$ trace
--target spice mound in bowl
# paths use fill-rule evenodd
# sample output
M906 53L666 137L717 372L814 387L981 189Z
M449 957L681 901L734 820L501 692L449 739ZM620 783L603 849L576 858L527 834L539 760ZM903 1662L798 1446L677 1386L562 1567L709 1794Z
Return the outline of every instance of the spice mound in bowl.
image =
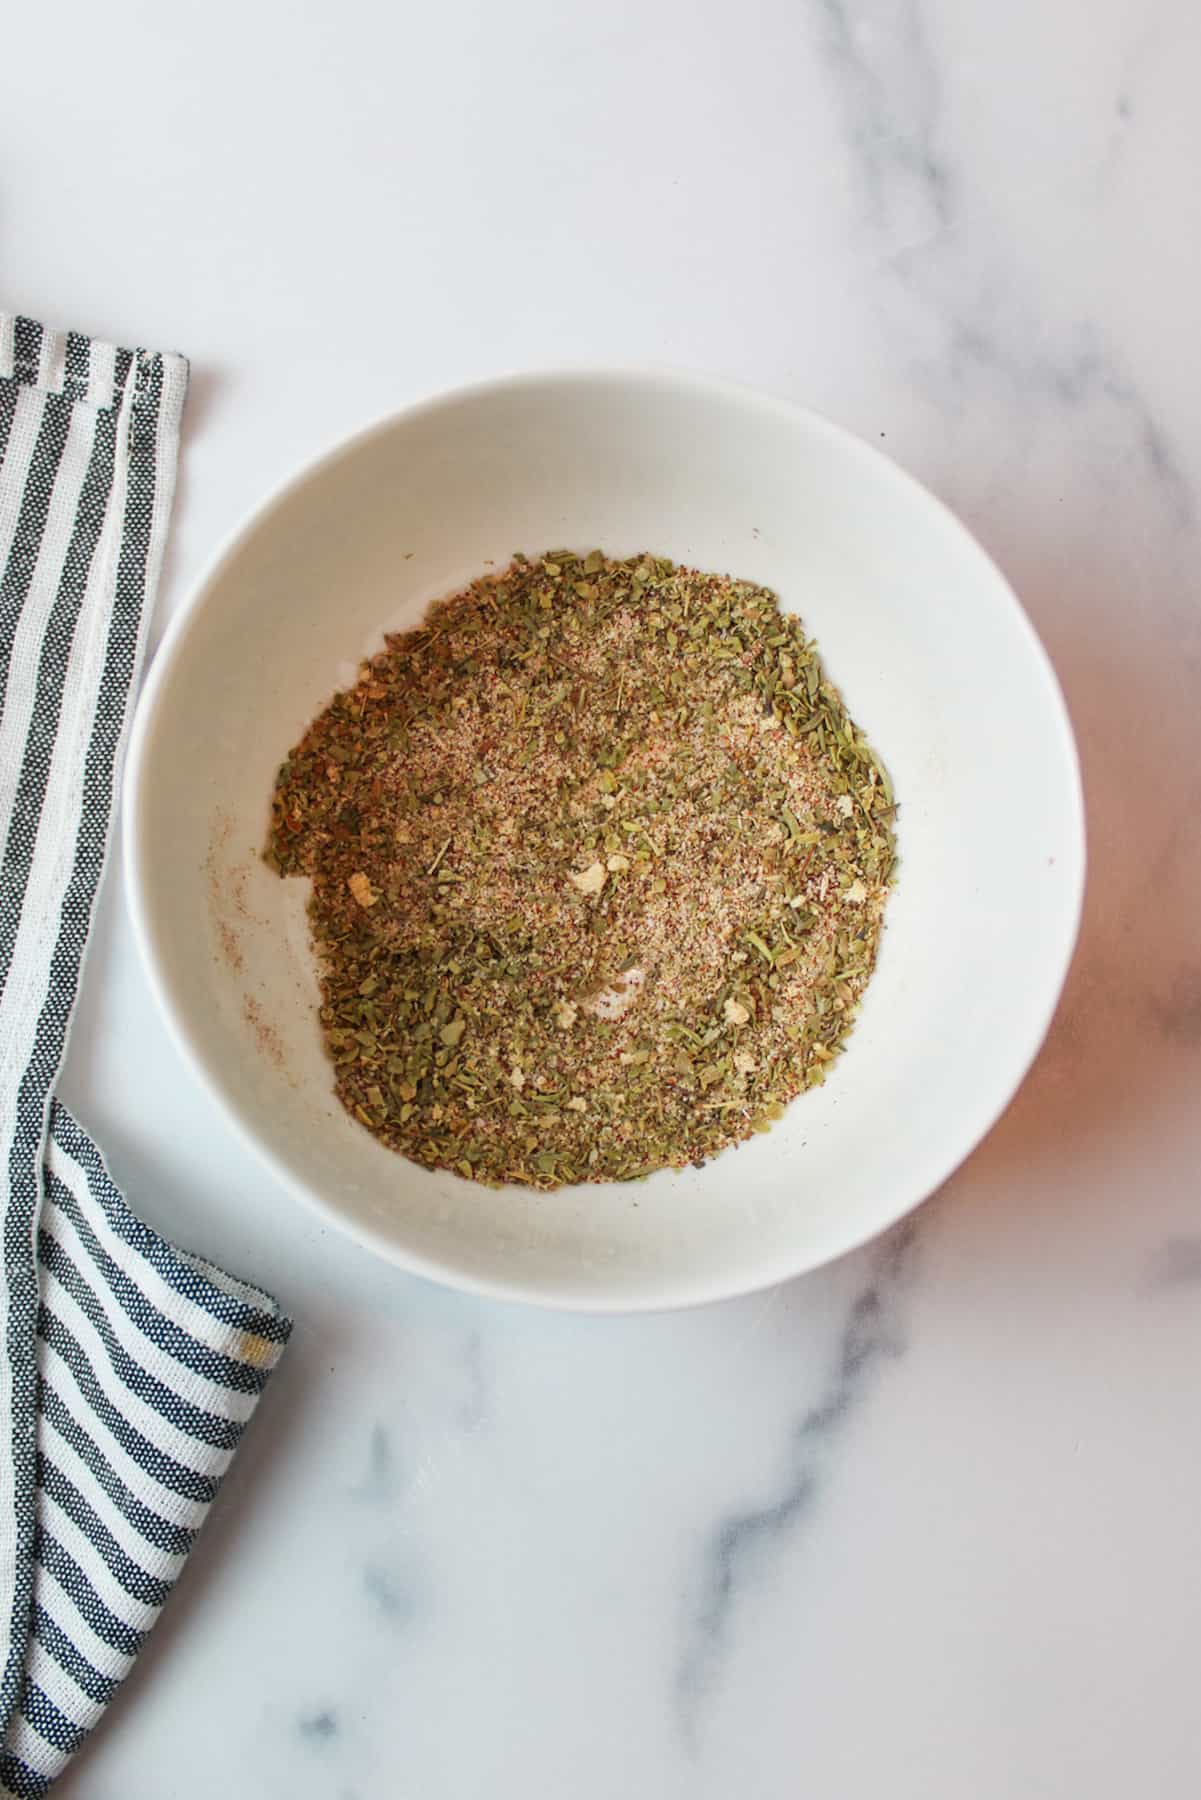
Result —
M645 555L624 560L556 551L514 563L433 606L419 628L394 636L313 722L278 772L267 857L280 874L310 877L309 922L321 980L321 1024L342 1105L384 1144L423 1165L479 1181L542 1187L637 1178L667 1166L698 1164L779 1120L788 1101L824 1080L844 1044L874 965L894 860L894 798L885 768L845 711L800 623L763 587Z

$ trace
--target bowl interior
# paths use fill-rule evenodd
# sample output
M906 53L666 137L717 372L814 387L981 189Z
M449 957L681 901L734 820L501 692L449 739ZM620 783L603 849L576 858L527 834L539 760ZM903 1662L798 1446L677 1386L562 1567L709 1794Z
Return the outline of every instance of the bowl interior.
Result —
M335 452L259 513L222 557L160 654L140 710L130 764L126 842L135 920L167 1017L204 1078L282 1178L366 1242L429 1274L486 1290L576 1306L652 1306L743 1291L818 1264L888 1225L947 1176L1003 1109L1042 1039L1066 970L1078 918L1083 872L1081 805L1074 747L1057 685L1032 631L999 573L961 527L913 482L860 442L801 410L686 377L600 374L524 378L453 396L402 415ZM824 1087L798 1100L779 1127L698 1170L543 1194L482 1189L451 1175L426 1173L382 1148L337 1105L319 1037L300 882L280 882L260 861L276 767L316 712L388 629L415 623L427 602L511 555L559 544L625 555L641 549L768 584L805 619L852 711L890 768L900 804L900 879L888 910L882 955L849 1049Z

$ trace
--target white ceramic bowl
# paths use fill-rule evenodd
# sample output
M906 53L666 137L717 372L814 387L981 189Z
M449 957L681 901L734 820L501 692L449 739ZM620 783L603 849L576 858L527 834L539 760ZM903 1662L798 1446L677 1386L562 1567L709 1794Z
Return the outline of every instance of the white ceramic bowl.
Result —
M1077 930L1084 875L1083 804L1073 736L1053 671L1025 615L996 567L944 507L877 452L817 416L773 399L682 374L598 370L523 376L435 398L367 430L288 483L226 546L166 639L141 699L128 766L124 844L132 913L151 979L176 1039L207 1088L287 1187L366 1246L413 1270L475 1291L588 1310L652 1308L715 1299L768 1285L832 1259L900 1218L951 1173L1003 1111L1039 1048L1062 986ZM889 767L900 802L900 870L879 963L849 1048L824 1087L800 1098L774 1130L704 1166L631 1184L493 1191L416 1167L382 1147L337 1104L319 1036L300 881L280 882L260 861L273 782L282 757L384 629L414 624L427 602L511 555L559 544L625 555L641 549L768 584L805 619L850 707Z

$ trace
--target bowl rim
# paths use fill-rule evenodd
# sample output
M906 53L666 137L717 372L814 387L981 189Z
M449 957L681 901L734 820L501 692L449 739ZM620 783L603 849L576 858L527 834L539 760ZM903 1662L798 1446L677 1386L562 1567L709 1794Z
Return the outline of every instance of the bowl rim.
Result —
M566 364L518 370L442 389L381 414L322 451L299 461L228 530L207 559L163 633L138 695L122 779L121 850L127 906L142 967L170 1037L189 1070L237 1136L267 1168L285 1191L362 1248L415 1275L482 1297L583 1314L629 1314L674 1311L757 1293L825 1266L885 1233L943 1186L986 1137L1008 1109L1042 1048L1066 984L1080 930L1086 883L1086 821L1080 760L1069 711L1055 668L1032 622L999 565L949 505L878 447L816 409L732 379L665 364ZM319 1189L282 1164L221 1086L190 1030L184 1009L177 1002L151 926L146 896L149 849L140 825L142 785L163 693L211 591L245 545L297 488L398 426L451 407L511 392L554 387L566 382L582 385L621 384L709 396L813 430L851 458L884 472L990 568L1013 625L1043 677L1073 818L1059 853L1061 879L1072 883L1054 954L1056 972L1031 1015L1022 1048L996 1095L949 1134L943 1152L895 1190L896 1198L877 1223L852 1226L813 1253L785 1256L732 1280L659 1275L646 1292L626 1293L620 1283L583 1294L515 1275L480 1276L435 1256L408 1249L362 1221L353 1220Z

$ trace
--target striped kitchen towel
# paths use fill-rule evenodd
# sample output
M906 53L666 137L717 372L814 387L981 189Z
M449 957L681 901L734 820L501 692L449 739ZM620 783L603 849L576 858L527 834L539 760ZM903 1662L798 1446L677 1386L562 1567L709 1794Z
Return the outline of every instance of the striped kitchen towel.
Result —
M111 1700L171 1589L291 1327L273 1299L161 1240L130 1212L85 1132L53 1098L108 841L118 765L168 523L188 365L181 356L128 350L0 314L0 1121L0 1148L7 1172L0 1361L0 1792L42 1796Z

